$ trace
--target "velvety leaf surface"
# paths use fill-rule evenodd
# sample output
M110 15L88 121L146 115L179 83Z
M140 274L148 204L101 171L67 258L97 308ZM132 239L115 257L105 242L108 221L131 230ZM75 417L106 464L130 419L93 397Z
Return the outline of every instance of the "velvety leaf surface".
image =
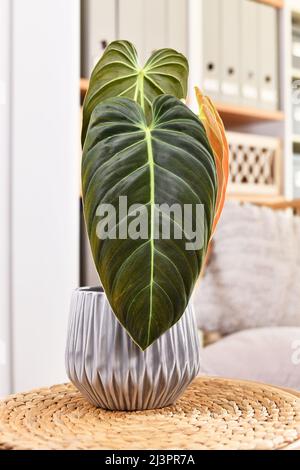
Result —
M145 110L146 116L150 119L150 108L154 98L161 94L171 94L178 98L185 98L187 93L188 63L185 57L181 54L172 49L162 49L154 52L144 66L139 64L136 49L129 41L113 41L106 49L101 58L95 67L92 74L88 91L84 101L83 112L82 145L83 145L91 115L96 105L109 98L121 96L130 98L140 103L141 107Z
M215 161L202 124L194 114L177 98L162 94L153 101L153 121L148 123L144 112L139 104L127 98L113 98L98 105L92 114L83 153L82 168L82 178L84 210L94 261L109 301L116 315L136 343L143 349L148 346L179 319L185 310L202 265L211 233L216 202L217 184ZM119 196L128 196L128 208L133 204L146 204L148 228L146 239L98 239L99 219L96 208L103 203L111 204L116 208L117 220L110 220L110 234L130 224L133 219L132 215L119 214ZM203 204L205 209L203 225L203 248L187 251L186 246L187 238L184 225L165 211L160 219L156 218L157 204L163 204ZM171 223L171 239L156 239L155 234L162 229L162 221L165 216ZM182 234L182 239L174 239L175 226Z

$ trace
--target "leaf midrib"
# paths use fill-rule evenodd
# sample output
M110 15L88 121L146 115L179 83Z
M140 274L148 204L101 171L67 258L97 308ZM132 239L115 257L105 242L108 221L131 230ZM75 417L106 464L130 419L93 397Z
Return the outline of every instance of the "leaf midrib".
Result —
M155 187L154 164L154 158L153 153L152 142L151 129L146 127L145 132L145 137L147 144L147 152L149 169L150 179L150 224L151 228L150 237L150 281L149 304L149 316L147 334L147 344L150 340L150 332L152 320L153 300L153 294L154 272L154 251L155 247L154 240L154 220L155 198Z

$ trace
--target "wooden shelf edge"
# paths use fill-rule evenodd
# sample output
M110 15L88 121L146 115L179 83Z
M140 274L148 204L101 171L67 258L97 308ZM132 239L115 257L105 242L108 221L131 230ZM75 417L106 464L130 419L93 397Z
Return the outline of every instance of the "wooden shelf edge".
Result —
M215 103L216 107L222 118L226 119L231 120L241 119L249 121L282 121L284 118L284 112L279 110L273 111L266 110L262 109L236 105L232 105L225 103L219 103Z
M267 5L272 6L276 8L281 9L284 7L284 0L255 0L259 3L262 3Z
M300 199L287 199L283 196L273 196L271 197L255 195L241 195L228 194L226 197L227 200L232 201L238 201L244 203L249 203L261 206L269 207L273 209L278 210L292 209L298 212L300 211Z
M273 196L264 195L252 194L248 194L230 193L226 195L226 199L228 200L244 202L263 204L273 204L282 203L286 200L284 196L283 195Z

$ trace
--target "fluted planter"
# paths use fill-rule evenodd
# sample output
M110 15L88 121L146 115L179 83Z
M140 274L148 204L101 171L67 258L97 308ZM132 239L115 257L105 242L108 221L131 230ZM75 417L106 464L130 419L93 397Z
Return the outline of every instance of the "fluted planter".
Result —
M96 406L111 410L138 410L160 408L174 403L183 392L199 371L200 363L200 349L193 309L189 305L180 320L149 347L144 352L138 348L118 321L112 311L104 293L101 288L80 288L75 291L72 298L66 349L66 369L69 378L72 382L90 402Z

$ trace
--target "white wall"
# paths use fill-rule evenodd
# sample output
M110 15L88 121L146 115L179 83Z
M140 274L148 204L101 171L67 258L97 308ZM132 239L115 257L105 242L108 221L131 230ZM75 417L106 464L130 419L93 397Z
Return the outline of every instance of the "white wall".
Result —
M188 49L189 71L189 87L188 106L196 113L198 113L198 105L194 89L195 86L201 87L203 82L202 71L202 58L203 54L202 47L202 0L188 0L188 26L187 30L188 34Z
M0 0L0 105L0 397L9 393L11 389L10 346L10 193L10 97L10 50L8 46L10 39L10 12L11 0Z
M13 392L65 381L64 350L68 312L71 292L78 285L79 265L79 116L79 0L13 0L12 75L12 242L12 306Z

